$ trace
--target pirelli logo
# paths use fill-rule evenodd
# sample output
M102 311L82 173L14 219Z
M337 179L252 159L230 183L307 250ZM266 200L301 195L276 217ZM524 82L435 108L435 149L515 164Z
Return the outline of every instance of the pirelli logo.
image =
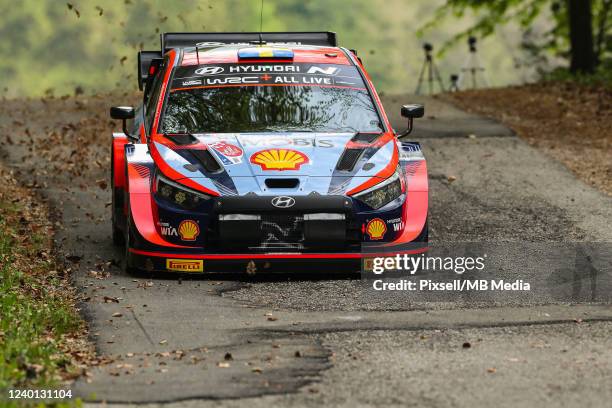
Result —
M176 259L166 259L166 270L173 271L189 273L204 272L203 264L203 260Z

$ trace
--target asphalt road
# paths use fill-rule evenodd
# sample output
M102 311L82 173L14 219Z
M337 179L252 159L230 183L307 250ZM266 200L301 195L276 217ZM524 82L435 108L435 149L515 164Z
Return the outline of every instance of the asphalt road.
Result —
M606 406L612 396L612 297L611 244L612 199L579 182L568 170L520 140L511 131L492 121L466 114L435 99L393 95L383 101L398 131L403 126L398 114L401 103L425 101L427 117L418 121L412 139L422 142L430 172L430 237L434 253L487 254L489 266L480 278L524 279L533 285L530 292L493 292L450 294L377 292L353 273L302 275L247 276L240 271L230 276L206 276L199 279L154 278L124 275L117 266L122 255L110 242L108 169L111 124L105 116L110 103L126 102L119 97L80 98L2 102L0 120L3 159L23 182L35 186L57 212L57 247L71 265L98 353L111 356L114 362L92 370L92 376L78 381L73 388L77 394L91 401L149 404L169 403L173 406L449 406Z

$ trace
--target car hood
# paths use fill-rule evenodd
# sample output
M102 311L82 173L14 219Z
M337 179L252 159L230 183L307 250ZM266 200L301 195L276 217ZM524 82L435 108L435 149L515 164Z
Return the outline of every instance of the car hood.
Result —
M265 180L271 178L298 178L300 187L299 192L303 194L315 191L327 193L332 184L331 179L338 178L371 177L391 161L393 147L384 149L380 147L365 149L361 157L361 162L349 171L338 172L338 163L354 133L296 133L239 134L202 134L194 135L198 143L187 145L182 145L154 142L155 149L160 155L154 155L157 164L164 174L179 182L188 179L205 187L223 194L244 194L250 192L261 193L266 191ZM207 171L206 159L210 154L222 168L215 171ZM366 170L361 169L362 164L370 160L376 162ZM378 150L386 150L381 154L376 154ZM170 173L163 170L170 167Z

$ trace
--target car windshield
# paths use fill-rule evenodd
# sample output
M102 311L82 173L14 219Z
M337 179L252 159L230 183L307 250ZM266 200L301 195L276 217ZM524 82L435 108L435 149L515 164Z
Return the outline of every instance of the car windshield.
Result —
M236 66L209 66L192 67L190 72L177 71L166 105L161 128L163 133L193 133L272 132L383 132L379 116L361 78L353 66L265 65L237 66L241 71L235 75L231 73ZM281 70L291 72L277 72Z
M271 131L353 132L381 132L378 116L366 91L340 88L327 88L311 86L244 86L238 87L199 89L184 90L172 93L169 97L163 124L164 133L248 132Z

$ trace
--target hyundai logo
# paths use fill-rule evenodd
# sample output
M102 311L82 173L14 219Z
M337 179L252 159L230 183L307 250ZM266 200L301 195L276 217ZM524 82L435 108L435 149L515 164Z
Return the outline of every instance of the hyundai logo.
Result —
M224 71L224 67L212 66L208 66L200 68L199 68L195 70L195 74L198 75L213 75L218 74Z
M272 199L271 202L272 205L278 208L289 208L295 205L295 199L291 197L285 196L277 196Z

